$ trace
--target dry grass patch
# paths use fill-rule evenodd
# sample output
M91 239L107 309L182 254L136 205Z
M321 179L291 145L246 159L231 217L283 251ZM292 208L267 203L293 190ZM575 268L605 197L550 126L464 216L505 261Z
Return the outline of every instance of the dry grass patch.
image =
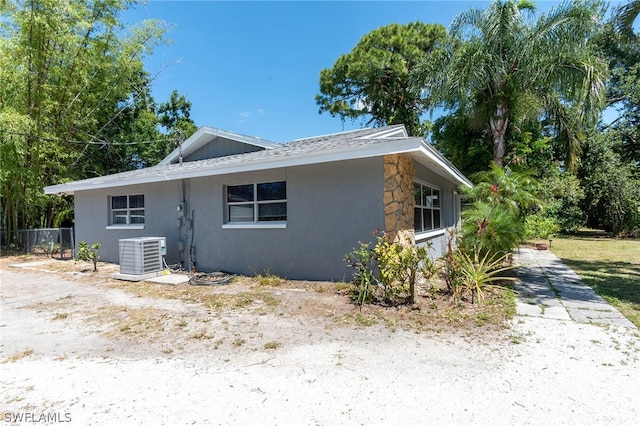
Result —
M212 311L219 311L248 308L254 305L276 307L280 302L271 289L264 286L254 279L247 277L240 277L230 284L217 286L193 286L188 284L170 285L163 285L147 282L123 282L112 280L110 287L120 289L140 297L160 299L174 299L189 303L199 304Z
M239 276L226 285L201 285L195 286L187 284L171 285L143 282L122 281L88 274L82 276L83 283L119 290L141 298L173 300L203 306L211 314L218 318L232 311L248 312L255 315L269 315L304 318L303 321L327 321L335 326L362 326L381 325L393 330L400 329L430 332L463 331L467 329L477 334L480 330L502 330L506 325L506 320L515 315L515 299L511 288L498 286L487 288L484 301L472 305L466 301L454 302L450 296L432 288L419 285L415 304L395 306L369 305L360 307L353 303L352 294L353 287L350 283L334 282L296 281L278 277L269 273L255 277ZM188 328L186 318L169 318L165 311L152 307L135 309L112 306L102 308L92 321L101 321L108 329L107 334L111 336L151 336L165 329L179 332ZM38 309L46 309L53 313L66 311L70 301L64 297L52 305L32 307ZM73 262L58 262L73 268ZM10 263L20 263L14 257ZM91 318L95 312L91 312L86 315ZM146 305L155 305L152 300ZM178 326L179 320L185 324Z
M12 354L3 360L2 363L13 363L25 358L33 354L35 350L31 349L26 349L26 350Z
M53 320L63 320L68 318L68 313L56 313L53 318Z
M269 350L274 350L279 348L283 346L282 345L280 342L275 341L271 341L264 344L264 349Z
M106 322L110 323L109 330L102 332L104 336L110 338L117 338L125 336L130 337L134 336L139 338L152 337L164 331L168 321L169 315L163 310L151 307L135 308L111 305L99 308L98 319L102 322Z
M189 336L193 339L199 340L204 339L209 340L207 339L212 339L216 336L212 334L209 334L206 328L202 328L197 332Z

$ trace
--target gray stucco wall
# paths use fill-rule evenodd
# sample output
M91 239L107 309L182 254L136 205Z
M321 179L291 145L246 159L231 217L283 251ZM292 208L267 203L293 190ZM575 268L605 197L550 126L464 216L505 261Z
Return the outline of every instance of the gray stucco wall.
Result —
M350 272L342 258L361 241L373 241L371 234L375 229L384 229L383 194L383 157L372 158L204 178L139 185L104 190L80 191L75 194L75 215L76 241L97 242L102 244L100 255L103 261L118 262L118 239L146 236L163 236L167 238L167 264L173 264L179 261L178 242L185 241L190 242L192 233L197 269L204 271L218 270L249 275L267 272L293 279L326 280L350 279ZM229 185L279 181L287 181L287 223L285 229L224 229L224 186ZM139 230L123 230L107 229L109 217L109 196L145 194L145 227ZM456 187L419 164L416 164L415 177L442 190L442 218L444 226L450 227L455 224L452 192ZM178 214L176 208L182 197L183 183L189 203L186 207L189 216L193 215L193 230L180 229L175 225ZM431 238L435 256L443 255L446 245L446 234Z
M268 272L292 279L327 280L342 280L351 273L342 259L358 242L371 240L371 232L384 226L382 206L383 182L383 163L381 157L249 173L192 179L186 184L189 196L188 213L193 215L193 239L197 269L207 271L219 270L251 275ZM76 241L98 242L102 243L101 260L118 263L118 239L145 236L167 236L167 264L178 262L178 241L183 240L176 225L177 212L176 207L180 200L181 182L167 182L148 185L137 185L108 190L76 192ZM286 229L223 229L224 205L224 185L287 180L287 207L288 215ZM130 194L145 194L145 230L120 230L106 229L108 221L108 196Z
M221 270L252 275L267 272L288 278L318 280L342 280L349 272L343 260L344 255L352 249L359 240L366 240L374 229L382 227L384 218L380 207L382 198L382 158L376 158L324 164L193 180L191 186L196 230L195 242L198 268L212 270ZM222 229L224 210L224 185L287 180L287 229ZM203 198L192 194L211 194Z
M76 242L85 241L90 244L98 241L102 245L99 254L102 261L119 262L118 249L118 239L147 236L163 236L167 238L167 247L177 247L179 239L178 230L175 224L176 214L176 206L180 196L179 182L166 182L143 185L136 185L110 189L87 191L80 191L75 193L75 224ZM144 194L145 198L145 222L144 229L137 230L105 229L109 223L109 196L131 195ZM178 261L177 251L168 251L166 261L170 264Z

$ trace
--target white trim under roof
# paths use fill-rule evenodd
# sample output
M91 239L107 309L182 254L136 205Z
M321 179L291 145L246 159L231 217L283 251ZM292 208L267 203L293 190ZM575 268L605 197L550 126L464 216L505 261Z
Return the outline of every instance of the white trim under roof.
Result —
M273 169L375 157L384 155L405 153L447 179L461 185L472 186L471 182L422 138L414 137L388 137L397 134L399 130L405 131L403 126L395 126L376 132L369 133L370 138L358 137L350 139L353 143L336 144L313 150L298 150L294 148L305 141L279 145L275 148L249 153L211 159L186 162L182 164L167 164L121 173L45 187L45 194L73 195L75 191L81 191L176 180ZM309 141L309 146L316 146L314 141ZM351 132L342 132L335 135L349 134ZM317 145L321 147L324 142L320 140Z
M182 143L182 147L177 148L157 164L160 165L166 165L178 162L181 153L184 158L196 151L217 137L235 141L267 149L273 149L280 145L257 137L248 136L207 126L204 126L199 129L185 141Z
M359 133L365 130L372 130L372 132L362 136L359 136L358 139L370 139L389 138L393 137L400 138L405 138L409 137L403 124L398 124L379 128L379 131L375 131L376 128L355 129L344 131L320 135L296 139L292 142L296 142L314 139L322 139L340 135L347 136L352 133Z
M445 158L440 154L427 142L421 139L420 153L427 157L431 163L437 165L438 169L432 170L436 172L439 170L445 171L449 178L453 178L461 185L469 187L473 186L472 182L467 178ZM414 159L420 162L420 157L413 154Z
M383 129L379 132L363 136L359 139L370 139L393 138L407 138L409 137L404 126L402 125L397 125L395 126L391 126Z
M45 194L57 194L72 195L77 191L118 187L132 185L220 175L298 166L354 159L365 158L398 153L407 153L419 150L422 139L414 138L408 138L373 144L368 144L336 149L294 155L290 154L260 159L253 159L243 162L224 164L215 163L198 167L182 167L174 164L165 166L157 166L140 170L149 172L141 176L131 175L137 171L126 172L62 184L44 187ZM200 160L203 164L208 160ZM185 166L192 162L186 162Z

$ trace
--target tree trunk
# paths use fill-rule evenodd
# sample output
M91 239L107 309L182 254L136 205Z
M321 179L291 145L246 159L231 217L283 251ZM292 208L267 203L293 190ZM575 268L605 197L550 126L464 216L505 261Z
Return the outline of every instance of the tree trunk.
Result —
M497 102L495 114L490 118L489 123L493 141L493 154L494 160L499 166L503 166L503 158L505 154L505 137L508 124L508 101L505 99L499 99Z
M417 269L413 268L412 267L411 271L409 295L409 300L408 300L411 305L415 304L415 295L416 293L415 286Z

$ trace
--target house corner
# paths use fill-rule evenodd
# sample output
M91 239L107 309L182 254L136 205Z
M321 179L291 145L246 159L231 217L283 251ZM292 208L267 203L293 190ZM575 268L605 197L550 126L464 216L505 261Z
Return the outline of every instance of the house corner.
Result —
M405 246L415 246L414 220L414 197L413 193L414 165L413 159L407 155L403 154L390 154L384 156L384 193L383 197L385 220L385 232L391 241L397 242Z

